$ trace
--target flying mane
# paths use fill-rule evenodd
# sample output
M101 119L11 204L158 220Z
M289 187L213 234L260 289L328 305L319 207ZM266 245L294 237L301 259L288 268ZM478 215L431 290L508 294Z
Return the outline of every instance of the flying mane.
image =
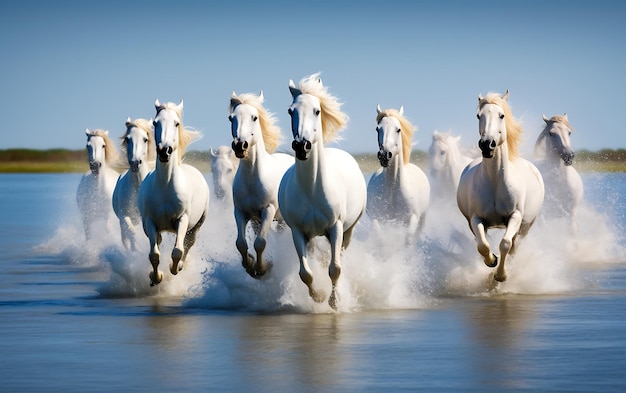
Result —
M128 142L127 137L133 127L136 127L142 130L147 134L148 140L148 151L146 159L149 167L153 168L156 160L156 149L154 148L155 144L152 120L138 118L131 121L130 118L126 121L126 131L123 136L120 137L121 143L121 156L119 162L119 166L125 170L129 168L129 165L126 156Z
M232 113L236 107L241 104L245 104L253 106L258 112L259 116L259 120L266 151L269 153L273 153L280 143L281 136L280 129L276 123L276 118L262 106L264 100L263 96L250 93L246 93L237 95L233 92L230 102L229 111Z
M412 148L412 141L413 137L416 127L412 125L408 119L401 114L398 110L394 109L386 109L381 112L377 115L376 122L379 123L385 117L393 117L397 119L400 123L402 142L403 164L408 164L410 160L410 156Z
M506 135L509 157L510 161L518 157L519 157L518 147L521 142L522 130L521 125L518 120L515 119L512 114L511 109L507 102L503 97L503 96L497 93L490 92L484 97L479 99L478 109L480 110L485 104L494 104L500 106L504 111L506 127Z
M162 103L158 106L157 110L157 114L162 110L166 109L174 111L177 115L180 120L178 128L178 133L179 137L178 146L179 152L178 159L180 164L185 153L187 146L196 140L201 138L201 134L197 131L184 127L183 122L182 114L182 110L179 110L178 105L172 102Z
M119 154L116 148L116 146L108 135L108 131L102 130L103 129L89 130L87 128L86 133L89 139L94 136L102 137L104 139L105 147L105 160L107 164L116 164L119 160Z
M299 90L304 94L309 94L315 96L320 100L321 110L321 116L323 139L325 143L338 139L338 134L340 130L346 126L349 118L347 114L341 112L341 104L336 97L330 94L326 86L323 86L319 77L320 73L316 73L302 79L299 83Z

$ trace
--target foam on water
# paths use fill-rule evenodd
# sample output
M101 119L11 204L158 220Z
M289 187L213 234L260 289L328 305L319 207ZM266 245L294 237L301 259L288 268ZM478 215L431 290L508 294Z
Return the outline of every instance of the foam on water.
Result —
M465 296L497 296L501 294L550 294L571 292L595 284L587 280L585 272L590 266L624 262L623 232L611 218L620 206L602 206L602 213L592 206L586 205L579 214L579 231L575 236L569 235L566 219L540 219L518 246L516 254L507 260L508 281L494 284L492 269L485 266L476 249L475 242L464 219L454 205L432 206L421 238L417 244L405 246L403 228L388 226L376 232L366 214L358 224L352 243L342 256L342 273L338 283L339 313L376 309L426 308L436 304L438 298ZM164 234L161 249L162 256L160 268L164 274L163 282L155 287L149 287L148 243L140 227L137 228L140 248L136 253L122 249L119 233L102 232L102 237L86 242L77 211L67 216L50 240L38 247L40 253L59 255L64 262L97 272L97 292L104 297L157 297L180 298L183 307L248 311L321 313L332 312L326 302L317 304L309 297L307 287L300 281L298 260L288 228L271 231L265 255L273 268L259 280L249 277L241 265L240 256L235 246L236 232L232 208L212 201L209 214L181 272L174 277L169 271L170 255L173 244L173 234ZM329 246L325 238L317 238L311 248L308 256L316 287L330 295L331 284L328 276ZM489 238L496 251L502 234L502 230L491 230Z

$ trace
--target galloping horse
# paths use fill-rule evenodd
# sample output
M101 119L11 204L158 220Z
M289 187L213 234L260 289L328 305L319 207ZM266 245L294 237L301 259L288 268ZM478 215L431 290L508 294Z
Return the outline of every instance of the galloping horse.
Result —
M92 236L91 227L93 222L97 220L104 220L107 225L112 215L112 196L119 173L112 167L118 160L118 154L114 142L108 137L108 131L98 129L91 131L86 128L87 142L86 147L88 154L90 171L82 176L77 189L77 202L82 218L86 239L90 240Z
M522 132L521 127L513 117L507 101L509 94L508 90L504 95L489 93L484 99L480 94L477 113L480 138L478 144L483 156L470 163L462 173L457 193L458 207L467 220L471 230L475 236L478 250L487 266L497 268L493 279L501 282L506 280L505 262L508 255L514 251L518 235L525 236L533 224L542 206L544 197L544 185L540 173L533 164L519 156L518 149ZM487 230L493 227L504 227L505 231L499 246L500 254L499 258L492 252L486 237Z
M211 170L213 182L213 191L218 201L224 201L232 204L232 188L235 174L238 168L239 162L230 146L219 146L215 152L211 147L210 151L211 157Z
M543 114L543 119L546 124L545 128L540 134L535 145L535 156L544 159L538 163L538 167L544 179L546 190L546 198L544 212L550 214L567 217L569 220L571 233L577 233L576 217L577 211L583 199L583 183L580 175L572 165L575 154L571 147L571 136L572 128L568 120L567 114L553 116L549 119Z
M128 169L118 179L114 190L112 203L114 211L119 220L122 243L127 250L136 250L136 240L135 227L141 223L141 215L138 208L137 199L140 185L149 172L154 168L156 155L152 125L152 119L148 120L139 118L132 121L129 117L126 121L126 132L121 138L121 149L127 158L126 163Z
M417 234L423 227L430 196L430 185L425 173L416 165L409 162L412 145L412 140L415 128L403 114L403 106L398 110L392 109L382 110L378 104L376 118L379 150L378 156L381 166L371 177L367 186L367 213L374 221L393 222L400 222L407 226L407 243L412 242Z
M138 204L142 219L144 231L149 238L150 246L149 259L153 268L149 275L152 286L162 282L163 274L158 269L160 258L159 246L161 242L161 231L175 232L176 238L171 257L170 272L175 275L180 271L190 248L195 242L197 233L205 219L209 200L209 188L202 173L194 167L180 162L188 144L200 135L197 132L185 129L182 122L183 102L162 104L156 99L156 116L153 122L157 157L156 168L146 176L139 189Z
M434 131L431 144L429 148L429 171L432 188L432 197L433 202L442 202L455 201L457 189L461 174L463 170L473 159L472 157L465 155L461 148L460 142L461 136L453 136L449 133L442 133Z
M262 91L258 96L251 94L236 95L233 91L229 105L232 137L233 137L232 148L240 162L233 184L234 213L238 232L236 246L242 257L242 265L250 276L257 278L265 274L269 266L263 257L267 242L267 237L274 219L282 220L278 204L278 188L283 174L294 162L294 158L286 153L273 153L280 141L280 130L275 124L275 119L262 105L264 99ZM252 221L256 236L254 246L257 256L256 260L248 251L248 244L246 240L246 228L249 221Z
M341 104L328 92L317 73L301 80L297 88L290 79L289 88L294 101L287 112L290 114L293 137L292 147L296 155L297 161L284 175L279 188L279 206L285 221L291 229L294 245L299 258L301 279L308 287L310 296L317 302L322 302L326 295L313 286L313 276L307 260L307 248L310 241L317 236L324 236L330 241L331 259L329 266L329 274L332 284L332 290L328 303L333 309L337 307L336 285L341 271L340 257L342 250L348 247L356 224L364 212L366 204L366 186L364 177L355 159L345 151L334 148L325 148L324 144L334 139L347 122L348 116L340 111Z

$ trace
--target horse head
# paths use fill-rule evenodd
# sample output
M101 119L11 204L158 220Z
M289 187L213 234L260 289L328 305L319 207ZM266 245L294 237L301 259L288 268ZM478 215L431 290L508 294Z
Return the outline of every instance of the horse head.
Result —
M477 113L477 117L479 121L479 130L480 138L478 144L484 158L492 158L494 154L495 149L505 143L507 139L507 127L505 110L503 106L508 99L509 94L508 89L500 100L502 104L493 102L479 95L479 105Z
M122 141L123 146L125 147L128 163L132 172L138 172L140 165L144 164L149 154L151 135L150 125L151 121L143 119L137 119L133 121L128 117L125 124L127 129Z
M563 161L566 166L572 165L575 154L571 146L571 137L572 130L567 117L567 113L562 116L554 116L549 119L544 115L542 116L546 126L539 139L543 139L546 143L546 152L549 154L553 153L559 156Z
M378 142L379 150L377 154L381 166L388 167L390 161L401 154L403 149L402 132L403 131L401 121L395 116L393 116L391 110L383 111L379 105L377 105L377 125L376 129L378 137ZM399 116L403 116L403 107L401 106L397 113Z
M161 104L158 99L154 102L157 113L153 122L155 137L156 149L159 161L165 163L169 161L172 155L178 147L179 141L179 132L182 125L182 118L183 100L177 105L171 103Z
M249 149L253 147L262 137L262 132L260 122L260 115L258 109L247 103L243 97L251 99L250 95L242 95L242 97L237 96L234 91L231 96L229 120L231 124L231 131L233 139L231 146L237 158L244 158L247 156ZM262 90L257 99L261 104L264 99Z
M98 175L102 166L106 161L106 142L105 137L108 133L108 131L97 130L93 131L86 129L87 141L86 148L88 153L89 165L90 170L94 175Z
M313 144L322 141L321 103L318 97L311 94L304 94L301 89L296 88L294 82L290 79L289 87L293 100L292 105L289 107L288 112L291 118L291 125L293 137L292 147L295 152L296 159L303 160L308 159ZM318 84L322 84L321 79L318 79Z

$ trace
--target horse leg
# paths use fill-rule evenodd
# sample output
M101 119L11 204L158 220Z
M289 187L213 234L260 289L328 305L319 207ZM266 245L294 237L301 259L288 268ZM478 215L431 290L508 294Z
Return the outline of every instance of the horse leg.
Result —
M501 282L505 281L507 277L505 269L505 264L506 258L510 251L513 249L515 237L516 237L520 228L522 220L522 215L520 211L516 210L510 217L502 239L499 246L501 258L501 262L496 271L494 277L495 280Z
M187 231L184 240L184 251L182 261L185 262L186 260L189 249L194 245L197 237L198 232L205 220L206 216L206 210L194 227ZM182 265L180 269L182 271Z
M496 255L491 252L490 246L486 238L486 233L484 220L476 215L472 215L470 222L470 225L476 239L478 252L483 256L484 262L488 267L495 267L498 263L498 259Z
M300 266L299 274L301 279L307 286L309 290L309 294L314 301L318 303L323 302L326 296L324 292L315 290L313 286L313 275L307 261L307 253L308 239L305 238L304 234L292 227L292 236L295 248L299 258Z
M150 248L149 259L153 269L149 274L150 282L150 287L158 284L162 281L163 277L163 273L157 269L160 262L160 255L159 246L161 242L161 237L156 227L152 221L145 219L144 222L144 230L149 239L150 244Z
M239 209L235 208L235 217L237 228L237 233L236 246L242 257L242 264L247 273L251 276L255 278L254 263L254 258L248 251L248 246L246 238L246 228L248 223L248 219Z
M340 259L342 248L342 240L344 235L343 230L343 221L337 221L330 229L328 233L328 238L330 242L331 250L331 261L329 265L329 277L331 278L332 286L332 290L329 299L329 303L330 307L336 310L337 306L336 285L341 273L341 266Z
M189 216L185 213L175 222L176 240L171 254L172 262L170 266L170 271L174 276L183 268L182 263L179 268L179 264L183 257L185 248L184 243L186 236L188 228L189 222Z
M276 206L270 205L265 209L262 210L261 217L261 222L260 229L254 243L254 247L257 255L256 263L254 267L255 277L263 276L268 271L268 265L262 256L267 244L267 239L276 211Z
M132 238L132 224L129 217L125 216L119 220L121 233L121 238L123 245L126 250L133 250L133 252L135 248L134 242Z

